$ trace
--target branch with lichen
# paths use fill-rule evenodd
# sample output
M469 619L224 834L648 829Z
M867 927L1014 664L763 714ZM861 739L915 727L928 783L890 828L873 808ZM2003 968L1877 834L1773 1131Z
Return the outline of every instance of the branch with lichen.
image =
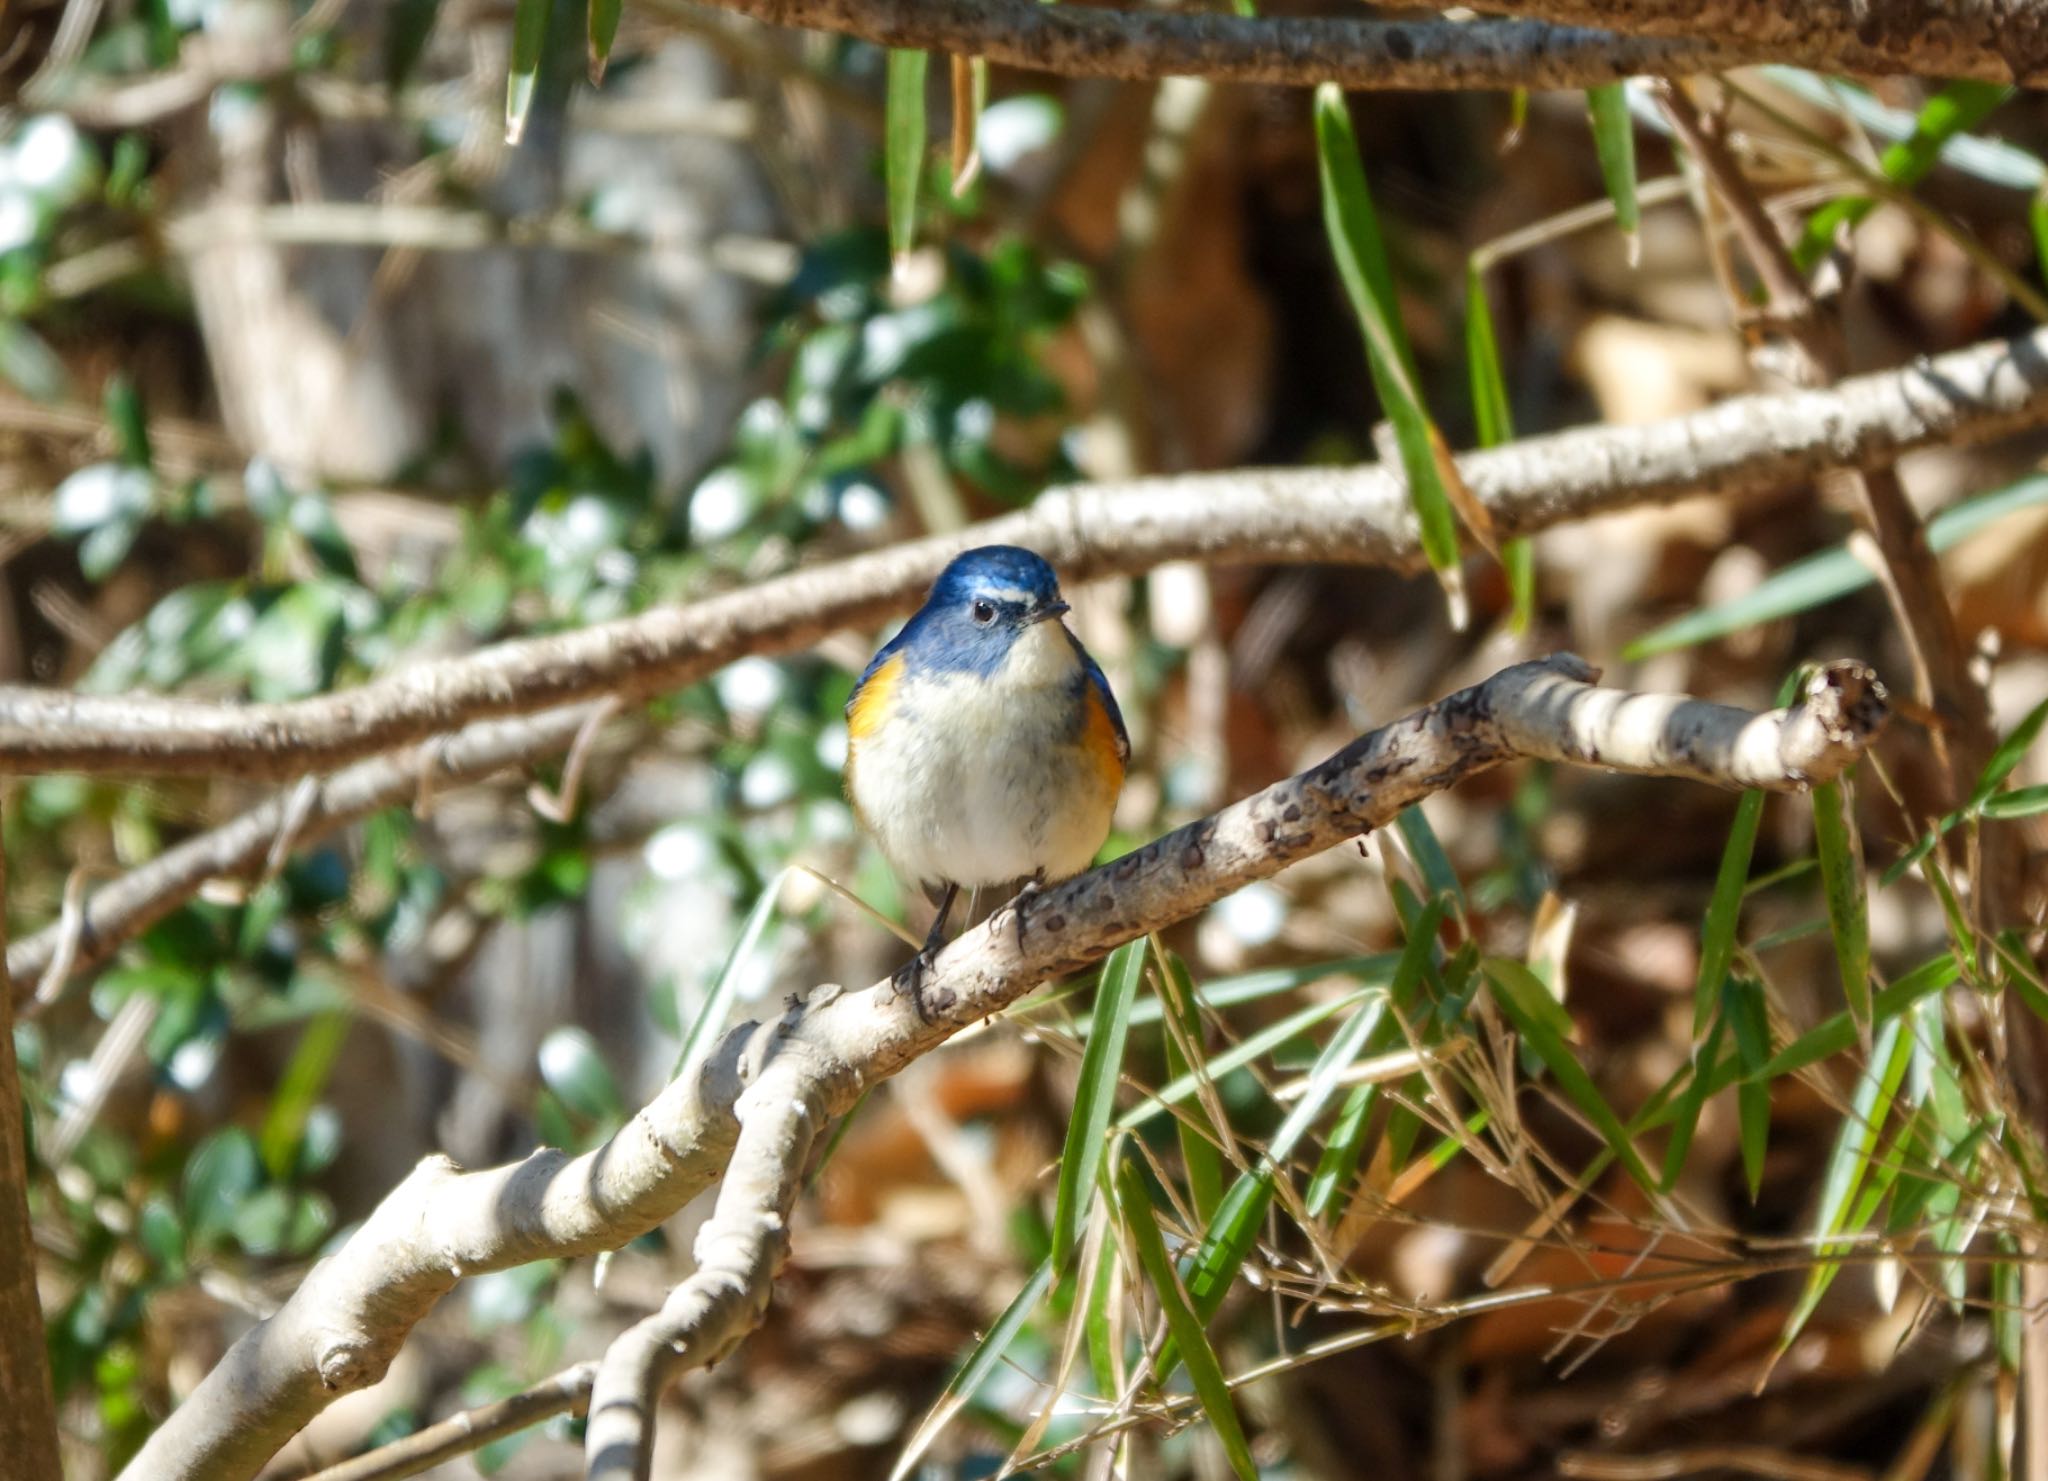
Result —
M1864 666L1844 663L1817 670L1792 708L1758 714L1690 698L1600 690L1581 659L1563 656L1517 665L1356 740L1322 763L1035 897L1024 930L984 923L941 952L923 979L928 1020L888 980L853 993L822 986L774 1023L732 1029L696 1070L671 1083L604 1146L577 1159L546 1149L508 1167L465 1173L443 1158L428 1158L273 1315L250 1330L160 1427L123 1474L131 1481L238 1481L251 1476L328 1401L380 1378L411 1328L466 1275L618 1247L657 1225L702 1190L724 1180L696 1285L686 1282L656 1317L627 1333L600 1366L590 1429L593 1476L642 1475L655 1392L678 1368L722 1354L760 1318L805 1156L819 1126L956 1032L1008 1007L1043 982L1096 964L1119 944L1180 921L1305 857L1388 824L1404 809L1485 770L1523 758L1698 780L1719 786L1791 791L1838 776L1862 754L1887 717L1884 689Z

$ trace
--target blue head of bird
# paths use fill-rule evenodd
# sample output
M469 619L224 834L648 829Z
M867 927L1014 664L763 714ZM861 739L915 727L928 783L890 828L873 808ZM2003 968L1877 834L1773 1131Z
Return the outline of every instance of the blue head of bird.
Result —
M966 671L989 677L1007 669L1006 677L1025 678L1016 668L1039 668L1038 658L1069 670L1077 659L1069 639L1059 630L1057 620L1070 609L1061 598L1056 574L1045 560L1029 550L1011 546L986 546L963 553L943 568L926 602L903 635L921 663L940 670Z

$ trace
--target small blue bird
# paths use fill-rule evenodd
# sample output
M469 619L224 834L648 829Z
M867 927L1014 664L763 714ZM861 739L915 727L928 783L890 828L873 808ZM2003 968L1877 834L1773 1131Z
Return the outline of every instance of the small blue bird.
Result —
M1104 673L1060 618L1068 611L1051 565L1030 550L990 545L964 552L943 569L923 606L867 666L848 701L848 790L855 810L899 875L920 885L939 907L923 948L898 977L921 1013L929 1015L920 984L959 891L1021 882L1024 892L1086 870L1107 836L1130 750L1125 725Z

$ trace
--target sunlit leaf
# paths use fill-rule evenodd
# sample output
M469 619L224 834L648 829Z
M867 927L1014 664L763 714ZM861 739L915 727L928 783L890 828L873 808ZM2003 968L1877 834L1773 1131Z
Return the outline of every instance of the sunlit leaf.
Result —
M1102 967L1093 1024L1086 1042L1060 1166L1052 1230L1053 1261L1062 1268L1078 1245L1095 1189L1121 1075L1131 1007L1143 978L1149 943L1142 938L1119 947Z
M1745 888L1766 794L1754 790L1745 792L1739 800L1717 872L1716 881L1702 929L1700 960L1695 990L1694 1037L1702 1035L1714 1015L1733 955Z
M1737 977L1729 979L1723 996L1724 1010L1735 1041L1737 1061L1744 1078L1736 1085L1739 1141L1747 1188L1753 1202L1760 1190L1769 1135L1770 1091L1764 1071L1770 1057L1770 1038L1762 986L1751 978Z
M1624 234L1634 239L1640 228L1634 126L1629 109L1625 83L1617 82L1588 89L1586 96L1597 156L1605 189L1614 208L1616 224Z
M516 0L505 115L507 143L516 146L523 136L535 95L553 0Z
M1714 640L1757 625L1810 611L1871 584L1877 577L1843 545L1798 561L1772 574L1742 596L1693 612L1638 638L1624 647L1623 656L1632 661ZM1929 519L1926 532L1930 547L1938 554L2006 515L2048 503L2048 477L2037 476L1948 507Z
M1117 1171L1117 1187L1120 1206L1136 1252L1158 1299L1171 1337L1177 1346L1204 1413L1240 1481L1257 1481L1257 1470L1231 1400L1229 1388L1202 1324L1187 1301L1159 1230L1143 1176L1136 1162L1125 1160Z
M970 1352L893 1465L889 1481L901 1481L915 1473L920 1460L939 1435L1004 1361L1004 1357L1050 1287L1056 1270L1050 1259L1041 1262L993 1325Z
M900 261L914 246L919 188L928 145L926 102L927 53L920 50L893 49L888 54L885 131L885 169L889 242L892 255Z
M1871 1021L1869 928L1860 849L1845 783L1839 780L1817 785L1811 791L1817 853L1830 926L1843 990L1850 1012L1866 1036Z
M1191 976L1181 958L1161 948L1155 952L1161 971L1161 994L1171 1014L1169 1029L1163 1039L1169 1080L1193 1076L1195 1068L1181 1048L1185 1042L1189 1054L1200 1055L1203 1043L1203 1029ZM1229 1135L1228 1126L1211 1126L1216 1142L1182 1117L1175 1122L1189 1189L1190 1201L1197 1217L1205 1222L1212 1217L1222 1197L1222 1157L1217 1144Z

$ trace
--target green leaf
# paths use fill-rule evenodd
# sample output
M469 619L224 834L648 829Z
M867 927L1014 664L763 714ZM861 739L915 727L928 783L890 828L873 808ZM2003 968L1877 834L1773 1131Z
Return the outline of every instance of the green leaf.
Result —
M1373 995L1370 991L1360 991L1335 999L1311 1004L1256 1032L1209 1060L1205 1072L1212 1081L1258 1059L1327 1018L1358 1005ZM1199 1081L1191 1073L1174 1080L1146 1097L1116 1121L1118 1131L1134 1131L1197 1091Z
M1142 938L1119 947L1108 959L1101 973L1093 1026L1086 1042L1060 1167L1052 1231L1052 1259L1063 1268L1078 1245L1096 1183L1122 1070L1131 1006L1143 976L1149 942Z
M1671 1135L1667 1146L1661 1187L1667 1192L1673 1189L1683 1168L1696 1132L1698 1120L1711 1088L1709 1078L1703 1071L1696 1070L1674 1107ZM1727 1025L1726 1015L1716 1015L1697 1056L1697 1064L1710 1067L1716 1061Z
M384 46L384 81L394 92L402 89L411 79L423 56L438 13L440 0L395 0L387 12Z
M1902 187L1916 184L1932 170L1948 141L1972 129L2016 91L2008 85L1966 80L1948 84L1922 106L1911 135L1888 146L1880 158L1879 169L1886 179ZM1792 251L1795 263L1804 271L1810 270L1830 252L1839 232L1856 226L1876 207L1875 199L1858 193L1837 198L1812 213Z
M2028 219L2036 248L2037 264L2044 280L2048 280L2048 186L2034 195L2029 204Z
M926 106L927 55L924 51L895 49L888 54L885 129L885 170L889 243L892 255L899 261L913 249L920 181L928 146Z
M777 908L788 871L783 870L766 883L750 911L701 1008L694 1016L678 1053L671 1080L695 1073L724 1029L739 991L742 964L752 955Z
M1547 989L1524 964L1505 958L1489 957L1481 965L1493 999L1524 1043L1534 1051L1563 1091L1599 1133L1633 1179L1654 1200L1661 1199L1657 1181L1635 1147L1627 1129L1602 1096L1558 1030L1558 1016L1563 1010Z
M535 94L548 26L552 0L516 0L505 115L507 144L516 146L523 136Z
M1804 559L1774 573L1744 595L1689 614L1634 640L1623 649L1623 657L1632 661L1700 644L1767 622L1807 612L1870 585L1877 578L1843 545ZM1929 547L1939 554L2006 515L2048 503L2048 477L2035 476L1944 509L1927 523Z
M1465 332L1468 373L1478 444L1485 449L1512 442L1514 433L1510 400L1502 371L1494 322L1477 261L1468 259ZM1517 633L1526 632L1533 620L1535 597L1534 542L1528 537L1517 537L1504 543L1501 554L1511 598L1510 631Z
M1987 800L1981 809L1982 817L2005 820L2034 816L2048 811L2048 785L2036 785L1997 795Z
M1387 998L1376 995L1354 1012L1337 1030L1312 1067L1303 1094L1286 1116L1257 1164L1237 1179L1208 1226L1187 1271L1186 1287L1197 1314L1205 1321L1219 1309L1252 1246L1272 1199L1278 1172L1334 1092L1340 1077L1358 1058L1387 1013ZM1171 1370L1169 1358L1163 1353L1158 1368L1162 1375Z
M239 1207L254 1192L261 1180L261 1163L254 1139L243 1128L231 1127L209 1137L195 1149L184 1169L181 1197L186 1226L195 1241L226 1231L232 1225Z
M1228 1385L1202 1324L1189 1305L1163 1242L1140 1168L1132 1161L1123 1161L1117 1172L1118 1201L1141 1263L1161 1305L1170 1335L1180 1352L1198 1400L1240 1481L1257 1481L1257 1470L1231 1400Z
M1323 1218L1335 1207L1339 1194L1357 1170L1372 1109L1380 1087L1372 1083L1356 1087L1343 1107L1308 1186L1304 1203L1311 1218ZM1392 1001L1405 1006L1414 1000L1436 944L1437 930L1446 906L1445 898L1437 895L1428 902L1409 933L1391 988Z
M1695 1038L1701 1036L1712 1019L1733 957L1739 917L1766 794L1752 789L1739 799L1702 929L1702 941L1695 995Z
M620 22L624 0L589 0L588 15L588 36L589 80L593 87L601 85Z
M1851 1227L1851 1216L1884 1125L1910 1057L1912 1037L1904 1031L1907 1019L1903 1015L1887 1021L1878 1033L1874 1049L1852 1095L1851 1107L1827 1164L1815 1226L1820 1259L1809 1272L1802 1295L1789 1316L1776 1348L1782 1355L1797 1338L1839 1270L1839 1261L1827 1258L1845 1248L1835 1237Z
M919 1460L942 1431L1003 1362L1010 1347L1050 1288L1056 1268L1049 1258L1039 1264L1017 1294L963 1362L892 1467L889 1481L900 1481L914 1473Z
M308 1022L280 1078L259 1134L258 1143L264 1165L274 1180L287 1180L299 1160L301 1141L314 1106L326 1088L335 1060L352 1024L349 1013L332 1011L315 1015Z
M1766 1080L1788 1075L1835 1054L1847 1051L1857 1043L1859 1025L1847 1011L1832 1016L1796 1039L1770 1059L1755 1076ZM1876 994L1872 1007L1873 1018L1880 1024L1898 1017L1930 993L1941 991L1959 979L1960 971L1954 956L1946 952L1923 963Z
M1462 884L1443 847L1433 830L1421 805L1417 804L1403 811L1396 817L1396 827L1422 875L1424 883L1431 895L1447 899L1462 914L1468 905Z
M1179 1033L1168 1031L1163 1038L1169 1080L1192 1075L1195 1067L1185 1059L1181 1046L1183 1039L1193 1053L1201 1053L1203 1029L1191 976L1182 958L1161 949L1157 954L1161 971L1162 994ZM1222 1157L1217 1144L1229 1136L1228 1126L1211 1127L1218 1141L1213 1141L1184 1119L1176 1117L1176 1128L1189 1187L1190 1201L1197 1217L1206 1223L1213 1215L1222 1196Z
M1119 1246L1114 1238L1106 1237L1098 1241L1097 1261L1091 1276L1083 1320L1090 1365L1098 1393L1107 1396L1116 1394L1120 1386L1120 1369L1111 1310L1111 1303Z
M1587 89L1587 105L1604 186L1614 209L1616 223L1622 232L1633 238L1640 228L1634 126L1628 107L1625 83L1618 82Z
M1971 809L1979 809L1985 806L2035 743L2048 719L2048 700L2044 700L2033 709L1998 746L1984 768L1966 806Z
M1767 1014L1761 985L1751 978L1737 977L1729 979L1723 997L1725 1014L1735 1040L1737 1058L1743 1077L1736 1086L1739 1140L1747 1187L1753 1202L1760 1190L1769 1135L1770 1091L1764 1071L1771 1055Z
M1449 598L1455 625L1462 626L1463 600L1457 520L1445 474L1456 477L1446 458L1438 455L1441 439L1420 399L1413 360L1400 320L1398 299L1342 89L1327 82L1317 89L1314 112L1326 234L1365 341L1369 370L1395 437L1410 498L1417 516L1424 555Z
M1867 1035L1871 1020L1869 929L1860 850L1844 784L1838 780L1814 786L1811 793L1816 842L1827 912L1845 998L1862 1034Z
M127 375L118 374L109 378L104 391L104 402L107 418L115 436L116 448L120 461L130 467L147 470L153 467L153 456L147 426L147 418L139 391Z

